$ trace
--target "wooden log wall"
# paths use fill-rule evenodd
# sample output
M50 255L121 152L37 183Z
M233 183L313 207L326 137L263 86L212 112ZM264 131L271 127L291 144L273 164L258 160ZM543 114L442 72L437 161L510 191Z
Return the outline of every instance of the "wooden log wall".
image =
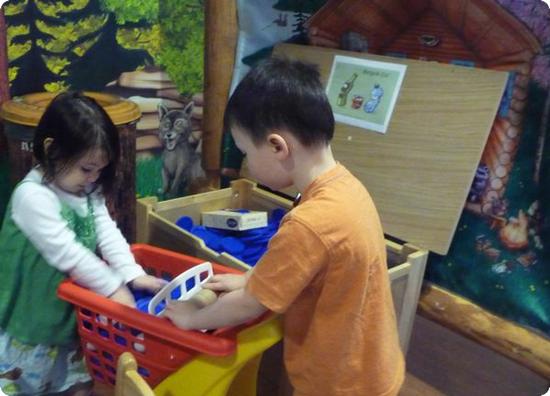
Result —
M468 300L425 281L419 302L418 310L421 315L496 351L510 358L546 378L550 378L550 342L544 337L529 329L520 326L495 315Z

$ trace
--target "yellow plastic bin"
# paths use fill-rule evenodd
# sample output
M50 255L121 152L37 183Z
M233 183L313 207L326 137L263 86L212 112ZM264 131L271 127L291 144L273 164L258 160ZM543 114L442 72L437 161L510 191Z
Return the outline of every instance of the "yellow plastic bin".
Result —
M117 179L121 188L116 189L115 194L109 206L121 230L129 241L134 241L135 237L135 134L137 121L141 116L138 106L133 102L108 94L93 92L85 92L85 95L93 98L103 107L117 127L120 136L121 156L121 162ZM46 108L57 93L42 92L29 94L9 100L3 104L0 113L4 126L4 132L7 139L10 179L12 186L22 179L33 165L32 143L34 134L34 130Z

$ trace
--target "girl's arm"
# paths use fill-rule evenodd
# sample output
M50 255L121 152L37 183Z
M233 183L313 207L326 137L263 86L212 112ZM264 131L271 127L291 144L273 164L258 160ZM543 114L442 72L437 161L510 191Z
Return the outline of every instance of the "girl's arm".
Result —
M24 183L15 190L12 200L12 217L15 223L48 263L62 272L69 274L76 282L104 296L111 296L123 283L123 279L93 253L76 240L76 236L60 213L61 209L60 201L53 191L44 186L34 183Z
M98 246L102 256L109 264L123 279L125 284L141 276L145 275L145 271L137 264L126 240L111 217L106 206L104 197L94 194L93 199L94 213Z
M163 280L146 274L142 267L137 264L126 240L111 217L105 204L104 197L97 195L93 195L94 215L98 245L102 256L124 281L124 283L131 283L134 288L148 290L155 293L167 283Z

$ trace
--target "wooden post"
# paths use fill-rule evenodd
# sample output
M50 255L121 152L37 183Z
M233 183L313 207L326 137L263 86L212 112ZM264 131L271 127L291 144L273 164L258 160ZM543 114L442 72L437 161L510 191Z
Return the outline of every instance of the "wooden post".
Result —
M135 148L136 136L136 123L132 122L126 124L118 125L120 148L120 157L119 168L117 172L118 186L113 195L114 217L119 228L129 243L133 243L136 239L136 214L135 216L136 200L135 185L136 175L135 171L136 165L136 152Z
M205 69L204 73L205 83L205 98L203 125L204 129L203 136L203 165L208 177L210 185L217 188L219 184L220 159L223 122L223 115L229 92L234 65L238 30L236 0L205 0Z

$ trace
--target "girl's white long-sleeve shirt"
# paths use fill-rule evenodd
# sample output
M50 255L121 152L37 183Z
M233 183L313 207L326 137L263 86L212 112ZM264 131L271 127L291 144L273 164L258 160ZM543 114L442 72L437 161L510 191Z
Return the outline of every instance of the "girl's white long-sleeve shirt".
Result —
M41 171L34 169L28 173L23 182L15 190L12 197L12 219L50 265L67 274L77 283L107 297L123 284L145 274L144 270L135 261L128 244L109 214L103 196L97 192L91 193L91 203L93 207L98 248L103 260L76 240L76 235L69 227L67 222L61 215L62 201L81 216L86 216L88 212L87 196L78 196L66 192L51 184L43 184Z

